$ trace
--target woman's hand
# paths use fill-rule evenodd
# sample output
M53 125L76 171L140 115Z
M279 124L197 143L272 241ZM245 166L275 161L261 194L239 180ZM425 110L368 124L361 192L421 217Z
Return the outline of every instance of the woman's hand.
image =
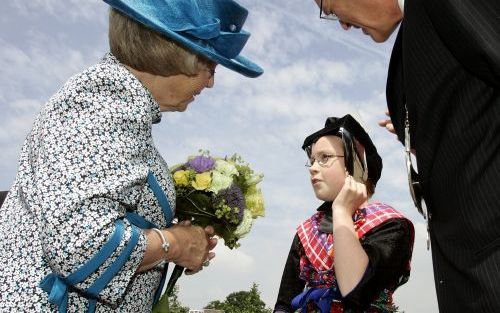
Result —
M332 210L333 216L340 214L345 214L351 217L354 213L361 205L367 201L367 193L366 186L362 183L357 182L352 176L348 175L345 179L344 185L337 196L332 204Z
M183 222L165 230L170 241L172 251L169 260L176 264L184 267L192 273L196 272L202 269L202 263L215 257L215 253L210 251L216 247L217 239L213 238L214 232L213 227L208 226L204 229L198 226L194 226L187 222Z

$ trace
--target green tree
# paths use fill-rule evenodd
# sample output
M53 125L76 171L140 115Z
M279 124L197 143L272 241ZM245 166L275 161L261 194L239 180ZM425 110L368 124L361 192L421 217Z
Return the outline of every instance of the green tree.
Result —
M260 299L260 293L258 290L258 285L254 282L250 290L251 291L240 291L229 294L223 302L216 300L209 303L204 309L215 309L222 310L226 313L270 313L273 311L266 307L264 302Z
M169 306L169 313L189 313L189 307L184 307L180 302L178 298L178 293L179 291L178 286L174 286L172 293L168 298Z

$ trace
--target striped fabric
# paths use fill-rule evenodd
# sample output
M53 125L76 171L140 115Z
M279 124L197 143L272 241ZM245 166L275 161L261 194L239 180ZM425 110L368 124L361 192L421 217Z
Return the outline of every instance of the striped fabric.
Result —
M328 234L320 232L319 227L320 222L325 213L323 212L318 212L297 227L297 233L304 249L305 255L309 263L313 266L316 271L321 272L333 269L334 264L333 253L333 234ZM383 203L372 203L357 210L353 218L358 236L360 239L367 233L374 228L386 221L393 218L404 218L404 216L393 208ZM307 265L301 261L301 268Z
M381 203L375 203L367 205L369 206L360 209L361 213L361 217L356 220L363 219L361 224L356 224L357 228L358 238L361 238L372 229L376 227L386 221L393 218L404 218L404 216L393 208L385 204Z
M500 187L500 0L459 1L453 0L407 0L405 4L404 18L393 49L389 70L386 95L389 111L399 139L403 142L405 102L408 108L411 138L415 149L420 177L427 206L432 214L430 225L431 244L439 312L500 312Z

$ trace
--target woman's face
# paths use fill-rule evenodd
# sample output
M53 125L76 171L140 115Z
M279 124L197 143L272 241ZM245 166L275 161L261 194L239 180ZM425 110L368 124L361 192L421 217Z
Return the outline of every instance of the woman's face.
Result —
M311 155L311 160L320 160L324 166L319 166L318 161L314 161L309 169L313 189L317 198L324 201L333 201L337 196L343 186L346 175L346 170L344 160L344 153L342 140L338 137L334 136L323 136L312 146Z
M154 76L149 85L148 88L159 105L162 112L169 111L175 111L182 112L186 110L188 104L194 100L196 96L202 92L204 88L212 88L214 84L215 65L210 68L205 67L200 70L196 76L178 75L170 76L166 77L157 75Z

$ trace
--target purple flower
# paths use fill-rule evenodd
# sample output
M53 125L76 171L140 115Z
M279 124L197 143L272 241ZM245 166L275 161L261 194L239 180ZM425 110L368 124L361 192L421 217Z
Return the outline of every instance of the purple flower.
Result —
M214 203L218 203L223 200L229 207L233 208L237 207L240 210L236 213L232 213L237 216L238 221L241 222L243 218L243 213L246 208L245 199L243 194L241 190L237 185L233 184L233 185L226 189L221 190L215 197Z
M188 161L188 166L194 170L198 173L202 173L213 169L215 164L215 162L212 158L204 156L198 156Z

